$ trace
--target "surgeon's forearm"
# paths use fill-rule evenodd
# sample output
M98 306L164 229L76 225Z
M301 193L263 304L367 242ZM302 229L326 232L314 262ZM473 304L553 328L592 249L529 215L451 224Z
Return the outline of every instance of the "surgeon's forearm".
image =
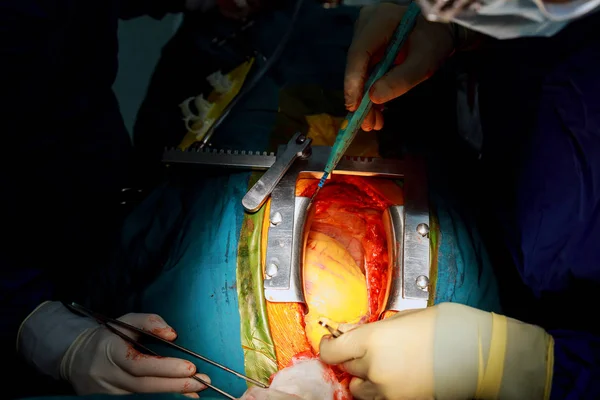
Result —
M569 398L592 399L600 399L600 337L589 333L570 331L551 331L555 341L554 356L554 368L551 392L551 399L565 399Z

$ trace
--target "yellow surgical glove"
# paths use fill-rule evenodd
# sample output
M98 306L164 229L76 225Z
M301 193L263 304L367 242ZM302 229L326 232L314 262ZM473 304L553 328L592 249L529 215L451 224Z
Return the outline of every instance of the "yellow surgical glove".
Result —
M323 338L320 345L320 358L328 364L343 364L343 368L355 377L350 383L350 390L357 399L492 399L548 399L552 379L554 343L552 337L539 327L502 316L453 303L444 303L426 309L405 311L385 320L360 326L335 339L330 337Z

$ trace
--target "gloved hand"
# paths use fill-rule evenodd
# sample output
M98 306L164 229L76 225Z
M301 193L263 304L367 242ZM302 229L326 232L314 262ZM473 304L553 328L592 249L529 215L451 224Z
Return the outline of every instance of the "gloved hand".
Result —
M157 393L161 392L182 393L194 398L200 397L194 392L202 391L206 387L191 378L196 372L195 365L185 360L165 357L157 357L141 354L124 340L93 320L75 315L59 302L46 302L36 309L23 323L19 331L17 348L20 354L39 371L57 379L61 378L70 382L78 395L97 394ZM148 314L128 314L118 319L142 329L147 330L167 340L173 341L177 336L174 330L159 316ZM132 337L133 333L123 328L122 332ZM206 375L198 375L201 379L210 382Z
M451 24L433 23L420 16L407 42L403 47L394 67L372 86L370 93L371 100L377 105L382 104L400 96L432 75L453 52L455 47L454 29ZM405 13L407 7L389 3L383 3L376 5L364 7L361 11L356 25L353 39L348 54L344 85L346 107L350 111L355 111L364 95L364 87L373 66L381 59L392 35ZM374 106L361 125L364 131L379 130L383 127L383 114Z
M288 394L277 390L271 389L265 389L256 387L252 387L247 390L239 400L301 400L301 398L295 395Z
M427 309L406 311L384 320L360 326L336 338L324 337L320 345L320 358L328 364L341 364L344 369L355 377L350 384L350 390L356 399L375 399L434 398L439 400L448 399L548 399L552 380L554 343L552 337L541 328L501 316L454 303L444 303Z
M196 371L195 365L185 360L167 357L157 357L140 353L124 340L101 325L82 333L68 349L61 363L61 376L72 384L78 395L101 393L123 394L128 393L156 393L175 392L187 394L191 397L198 397L197 392L207 388L197 381L190 378ZM128 314L119 318L119 320L157 335L172 342L178 335L160 316L149 314ZM124 329L120 331L135 339L139 338L135 334ZM210 382L207 376L198 374L201 379Z

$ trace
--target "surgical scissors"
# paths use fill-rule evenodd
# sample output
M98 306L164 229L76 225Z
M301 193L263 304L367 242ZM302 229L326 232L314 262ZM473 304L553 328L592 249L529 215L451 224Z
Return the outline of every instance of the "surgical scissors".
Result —
M107 317L92 311L76 303L65 304L68 308L74 312L88 317L94 319L104 326L113 333L120 337L134 346L141 351L154 356L159 356L159 354L118 330L113 325L120 327L139 334L147 338L153 339L172 348L176 349L203 361L213 365L253 384L262 388L268 387L261 382L237 372L227 367L197 353L162 338L154 334L113 318ZM232 400L236 400L237 398L196 376L190 377L227 398Z

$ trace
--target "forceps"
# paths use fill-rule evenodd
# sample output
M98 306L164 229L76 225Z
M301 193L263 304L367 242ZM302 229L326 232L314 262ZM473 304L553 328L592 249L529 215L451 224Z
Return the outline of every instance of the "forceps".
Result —
M337 338L341 336L344 332L343 332L336 328L334 328L328 324L326 320L322 319L321 318L318 322L321 326L327 329L334 338Z
M65 304L71 311L94 319L104 326L109 330L143 352L155 356L159 356L159 354L143 345L136 340L121 332L112 325L120 327L139 334L144 337L153 339L172 348L176 349L203 361L213 365L253 384L262 388L268 388L264 384L254 379L237 372L225 366L203 356L188 349L166 340L152 333L115 319L110 318L94 312L76 303ZM191 378L201 383L225 397L232 400L236 400L237 398L198 377L194 375Z

